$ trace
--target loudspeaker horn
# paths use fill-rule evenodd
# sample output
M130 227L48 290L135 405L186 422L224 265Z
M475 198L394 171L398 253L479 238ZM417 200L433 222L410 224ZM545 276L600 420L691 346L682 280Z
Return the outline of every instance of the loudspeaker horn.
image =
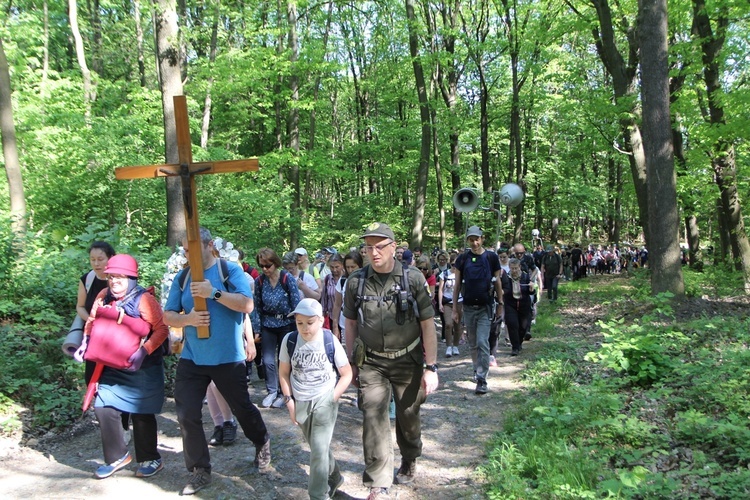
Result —
M514 183L508 183L503 186L500 191L500 200L502 204L507 206L514 207L518 205L523 201L524 197L523 191L521 187ZM455 195L454 197L454 205L455 203Z
M471 188L461 188L453 195L453 204L457 211L462 212L471 212L477 208L480 200L475 190Z

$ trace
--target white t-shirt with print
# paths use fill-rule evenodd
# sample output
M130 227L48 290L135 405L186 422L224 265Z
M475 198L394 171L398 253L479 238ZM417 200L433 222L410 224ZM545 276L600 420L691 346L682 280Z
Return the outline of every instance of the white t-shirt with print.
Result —
M316 339L310 342L306 342L301 335L297 334L297 343L291 361L287 349L288 333L283 339L279 355L279 362L291 363L291 382L292 394L296 400L305 401L311 401L334 389L336 382L336 373L326 354L324 342L324 334L322 329ZM341 344L334 336L334 362L339 368L349 364L346 353Z

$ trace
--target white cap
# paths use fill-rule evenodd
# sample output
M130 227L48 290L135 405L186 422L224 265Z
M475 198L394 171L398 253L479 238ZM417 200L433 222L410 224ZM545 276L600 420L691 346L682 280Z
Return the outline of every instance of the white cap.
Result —
M298 255L308 255L308 253L305 248L300 247L295 250L294 253Z
M292 317L296 314L300 314L306 316L318 316L322 318L323 314L322 305L317 300L310 298L303 298L298 304L294 311L289 314L288 317Z

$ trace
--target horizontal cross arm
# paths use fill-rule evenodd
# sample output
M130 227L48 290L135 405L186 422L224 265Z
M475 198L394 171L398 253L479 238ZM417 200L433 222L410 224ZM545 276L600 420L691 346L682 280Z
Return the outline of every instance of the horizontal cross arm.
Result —
M259 167L257 158L234 160L210 162L196 162L190 164L190 170L192 174L228 173L235 172L257 171ZM161 165L151 165L120 167L115 169L115 177L119 180L128 180L132 179L164 177L168 175L174 175L176 176L180 174L180 166L173 164L163 164Z

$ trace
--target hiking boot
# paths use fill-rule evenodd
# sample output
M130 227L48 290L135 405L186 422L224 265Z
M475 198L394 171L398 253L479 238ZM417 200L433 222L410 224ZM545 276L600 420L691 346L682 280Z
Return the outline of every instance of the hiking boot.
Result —
M274 402L277 398L278 393L277 392L274 392L270 393L265 397L261 403L262 408L267 408L271 407Z
M224 438L224 433L223 426L216 426L213 433L208 442L209 445L214 446L218 446L223 444Z
M223 445L226 446L233 444L236 438L237 430L237 423L232 421L226 421L223 425Z
M486 394L488 391L487 383L485 379L478 378L475 390L475 394L480 395Z
M117 471L125 467L132 462L132 457L128 451L124 456L114 462L110 464L106 464L99 467L95 472L95 477L99 479L103 479L109 477Z
M366 500L371 500L384 499L388 498L388 492L387 488L378 487L370 488L369 494Z
M343 484L345 480L343 476L338 470L328 478L329 491L328 495L330 499L333 498L338 490Z
M520 352L520 348L513 348L511 352L511 356L518 356Z
M187 485L183 489L181 493L183 495L192 495L211 483L211 472L205 469L196 467L193 471L190 479Z
M532 338L532 337L531 333L525 333L524 338L525 341L531 340Z
M142 478L150 477L154 475L163 469L163 464L162 459L157 459L149 461L145 462L142 462L136 472L136 477L144 477Z
M406 459L402 458L401 465L396 475L396 482L399 484L408 484L413 482L416 469L416 459Z
M270 438L265 444L260 447L256 446L256 453L255 457L254 464L258 469L259 471L263 471L269 467L271 459Z

